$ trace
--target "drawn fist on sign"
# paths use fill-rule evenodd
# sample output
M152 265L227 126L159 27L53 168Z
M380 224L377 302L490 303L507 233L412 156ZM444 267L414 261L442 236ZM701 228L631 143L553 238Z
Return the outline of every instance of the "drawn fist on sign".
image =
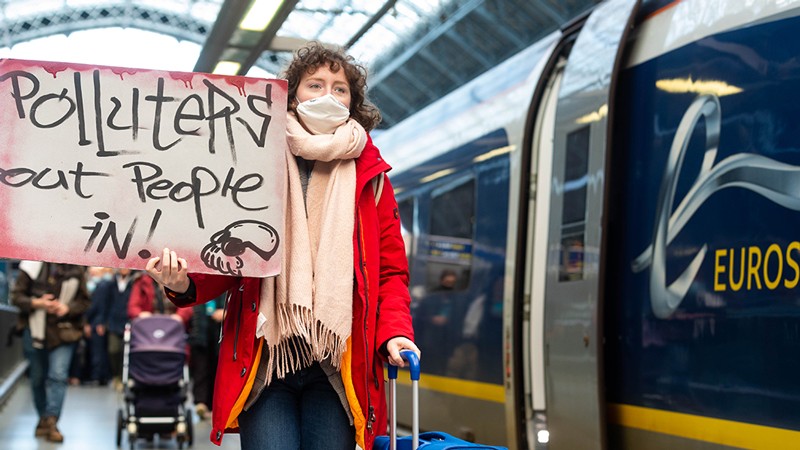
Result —
M223 274L240 276L244 263L240 256L249 250L253 252L266 262L276 253L279 243L279 237L276 230L271 226L265 223L253 220L240 220L229 225L223 230L216 232L211 238L211 242L202 249L201 257L206 266Z

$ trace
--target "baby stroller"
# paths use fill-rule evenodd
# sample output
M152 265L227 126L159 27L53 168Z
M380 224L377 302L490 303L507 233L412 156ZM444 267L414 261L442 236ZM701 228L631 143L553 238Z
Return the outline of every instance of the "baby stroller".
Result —
M117 448L121 446L123 430L127 432L131 450L135 450L138 437L151 440L157 435L176 436L178 449L182 449L185 443L191 447L193 440L192 411L185 407L189 382L188 370L186 366L186 333L183 324L167 316L156 315L137 319L126 325L124 336L123 382L124 408L118 410Z

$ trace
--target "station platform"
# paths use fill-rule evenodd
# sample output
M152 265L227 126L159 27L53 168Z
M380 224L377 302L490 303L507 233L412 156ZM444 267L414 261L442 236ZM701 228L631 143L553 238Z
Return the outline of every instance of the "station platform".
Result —
M51 443L42 438L33 437L38 418L33 404L31 391L27 379L23 377L16 385L0 411L0 450L85 450L90 449L111 450L116 448L117 411L124 403L121 395L111 386L69 386L63 410L58 426L65 438L63 444ZM209 442L211 427L210 419L201 420L194 414L194 442L191 448L196 450L217 449L227 450L240 448L239 434L228 434L224 437L222 446L218 447ZM138 440L135 448L140 450L163 449L178 449L176 439L156 439L152 441ZM130 449L126 433L123 433L121 449Z

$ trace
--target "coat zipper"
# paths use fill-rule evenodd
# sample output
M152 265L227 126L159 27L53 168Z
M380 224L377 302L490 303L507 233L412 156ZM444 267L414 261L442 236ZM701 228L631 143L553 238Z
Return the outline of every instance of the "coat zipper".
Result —
M362 240L361 216L357 211L357 218L356 222L357 232L357 240L359 259L359 267L364 283L365 312L363 320L363 325L365 339L368 336L369 299L367 276L364 266ZM371 397L368 385L368 372L365 372L365 382L367 397L368 414L367 421L367 430L371 435L373 432L373 423L375 420L374 408L371 403ZM370 362L368 345L366 339L364 342L365 360L366 364ZM374 375L374 366L373 373Z
M373 378L376 389L380 388L378 379L376 371L375 364L372 365ZM378 323L380 315L381 302L379 301L376 308L376 324ZM377 341L378 337L376 332L374 337L373 348L378 349Z
M233 353L233 361L237 361L238 340L240 328L242 311L243 305L243 293L244 285L242 284L239 288L239 310L237 316L235 331Z
M224 324L227 318L228 306L232 298L232 291L229 290L227 293L224 305L223 306L223 317L221 323L223 324L220 328L218 340L217 344L221 345L224 335Z

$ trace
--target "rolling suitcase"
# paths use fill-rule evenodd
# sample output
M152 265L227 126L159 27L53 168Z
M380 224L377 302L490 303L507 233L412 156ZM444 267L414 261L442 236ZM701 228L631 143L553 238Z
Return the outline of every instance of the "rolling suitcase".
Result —
M418 449L431 450L508 450L504 447L487 446L468 442L442 432L431 432L419 433L419 407L418 382L420 378L420 361L416 354L409 350L405 350L400 353L405 360L409 362L410 374L412 382L412 435L397 439L396 408L396 382L398 371L397 366L389 365L388 372L390 394L389 403L390 436L377 436L374 443L374 450L414 450Z

